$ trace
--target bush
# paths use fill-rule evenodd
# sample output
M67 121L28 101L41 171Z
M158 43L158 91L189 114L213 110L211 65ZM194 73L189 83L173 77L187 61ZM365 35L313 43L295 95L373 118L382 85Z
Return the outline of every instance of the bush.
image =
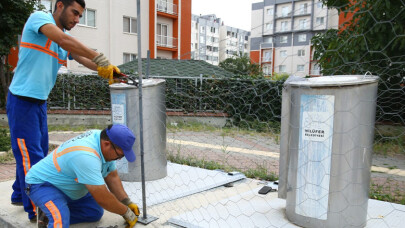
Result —
M9 134L7 129L0 129L0 151L9 151L11 148L11 143Z

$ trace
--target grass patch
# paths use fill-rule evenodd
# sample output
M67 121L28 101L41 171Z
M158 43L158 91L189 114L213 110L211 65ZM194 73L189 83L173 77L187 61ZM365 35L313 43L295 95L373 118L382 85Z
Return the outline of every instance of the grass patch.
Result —
M99 125L91 125L87 126L81 125L76 126L66 125L50 125L49 124L48 129L49 132L54 131L73 131L80 132L89 130L94 129L99 129L101 130L107 127L108 125L103 126Z
M278 144L280 140L280 130L278 129L271 130L265 131L257 130L253 129L241 128L233 126L220 127L216 127L206 124L195 121L190 121L188 122L184 122L168 123L166 126L168 131L173 133L185 131L198 132L214 132L219 133L222 137L228 136L232 137L233 136L242 135L259 136L273 138ZM279 125L274 125L277 126Z
M1 156L0 157L0 164L5 164L10 163L15 161L13 153L11 151L9 152L5 152L7 153Z
M167 158L170 162L185 165L202 168L210 170L222 170L225 172L237 171L242 173L248 178L270 181L274 181L278 179L277 175L273 173L269 173L265 167L261 166L243 171L237 168L221 164L221 163L214 161L202 159L199 159L195 157L190 156L186 157L181 156L179 153L175 154L171 153L168 153L168 158Z
M387 182L383 184L379 184L375 183L372 180L370 187L369 198L372 199L400 204L405 205L405 192L397 183L393 183L391 180L387 179Z
M374 140L374 153L386 156L397 154L405 154L405 137L404 130L405 132L405 127L401 126L376 125L376 128Z

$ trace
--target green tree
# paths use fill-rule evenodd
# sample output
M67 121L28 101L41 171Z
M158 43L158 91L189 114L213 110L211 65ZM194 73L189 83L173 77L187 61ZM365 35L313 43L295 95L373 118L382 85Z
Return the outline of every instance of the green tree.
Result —
M235 54L231 57L226 59L223 61L219 63L219 67L231 72L240 77L244 77L248 76L254 78L259 78L263 77L263 73L261 67L257 64L251 63L249 56L246 53L242 55L240 52L239 54Z
M404 51L405 45L405 7L403 1L380 0L323 0L324 4L331 8L337 9L339 13L343 13L347 16L353 13L353 18L349 21L342 25L344 29L338 30L332 29L323 34L318 34L312 38L312 42L315 48L314 58L318 60L324 75L343 74L365 74L367 71L379 76L385 80L393 76L403 75L405 59Z
M18 41L18 35L22 33L23 26L30 15L39 5L39 0L2 0L0 3L0 67L0 83L2 87L0 99L1 98L5 97L7 93L8 87L11 81L11 75L10 68L8 64L8 57L11 48L17 45ZM0 106L4 106L4 100L0 100Z
M355 74L365 74L369 72L380 77L380 80L377 103L377 121L386 121L396 123L405 124L405 110L403 109L405 101L405 88L400 84L404 82L405 70L405 1L379 0L322 0L324 4L330 8L336 8L338 12L350 17L352 15L352 19L342 25L340 30L332 29L323 34L318 34L312 38L312 43L315 49L314 58L318 60L324 75Z

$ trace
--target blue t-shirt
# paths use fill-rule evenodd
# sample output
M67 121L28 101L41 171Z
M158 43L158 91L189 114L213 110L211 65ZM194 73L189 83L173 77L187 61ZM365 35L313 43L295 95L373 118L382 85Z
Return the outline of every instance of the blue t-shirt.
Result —
M104 178L112 171L116 170L116 165L115 161L106 162L102 154L100 144L100 130L90 130L65 142L50 154L34 165L32 167L27 174L25 180L29 184L39 184L47 182L58 188L73 200L77 200L86 195L88 191L85 185L104 185L105 183Z
M39 29L46 24L56 24L52 14L38 11L32 14L27 21L23 30L19 53L19 58L14 76L11 84L9 90L15 95L30 97L43 100L47 99L50 92L55 84L58 70L67 60L68 52L63 49L57 44L41 33ZM68 59L72 59L70 55Z

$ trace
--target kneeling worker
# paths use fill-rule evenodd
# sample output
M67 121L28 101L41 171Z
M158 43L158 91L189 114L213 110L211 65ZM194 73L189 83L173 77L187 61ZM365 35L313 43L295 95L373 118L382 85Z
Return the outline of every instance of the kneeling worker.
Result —
M91 130L65 142L30 169L26 176L26 193L38 208L38 225L46 226L45 220L49 220L49 227L67 227L71 224L86 222L94 222L100 220L103 214L103 208L109 211L123 216L130 228L134 226L138 219L139 213L138 206L130 200L124 189L116 169L116 160L125 157L130 162L134 162L136 158L132 147L135 141L135 137L131 130L123 125L111 125L103 130Z

